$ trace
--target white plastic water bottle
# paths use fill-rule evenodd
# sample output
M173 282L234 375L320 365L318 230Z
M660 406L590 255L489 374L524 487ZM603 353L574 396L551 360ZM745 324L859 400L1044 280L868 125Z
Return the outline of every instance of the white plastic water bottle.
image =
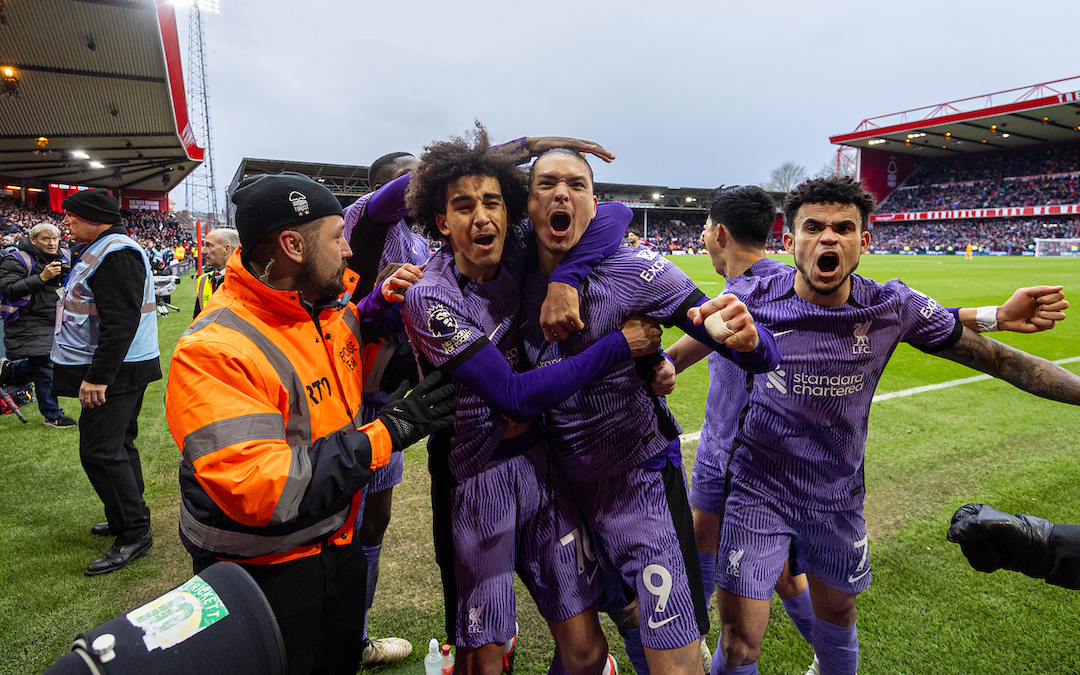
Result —
M441 675L453 675L454 669L454 658L451 652L451 646L447 644L444 644L441 649L442 660L441 665Z
M440 652L438 639L432 638L429 643L429 651L424 660L425 675L442 675L442 656Z

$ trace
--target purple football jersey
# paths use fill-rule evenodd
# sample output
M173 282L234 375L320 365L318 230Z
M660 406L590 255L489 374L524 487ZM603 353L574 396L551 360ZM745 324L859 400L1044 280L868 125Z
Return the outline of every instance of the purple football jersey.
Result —
M652 397L641 377L635 373L635 360L625 359L544 416L555 461L572 482L594 481L622 472L662 452L680 431L663 398ZM546 343L537 318L547 288L547 278L535 273L527 278L523 289L521 330L527 359L537 368L578 354L604 335L616 329L633 313L654 317L663 322L688 309L701 293L680 269L652 250L620 248L595 267L579 288L580 310L585 327L560 343Z
M406 292L403 307L406 329L414 350L436 368L453 361L467 359L475 342L484 336L505 355L513 367L518 360L517 319L520 298L521 264L520 238L513 231L507 234L502 264L498 276L491 281L482 282L463 277L456 267L451 249L448 245L431 257L423 278ZM455 380L458 403L455 423L452 434L449 463L455 478L461 482L483 470L507 428L508 421L493 410L482 398L459 381Z
M794 292L795 268L758 279L749 279L751 292L744 292L740 283L731 282L727 289L745 302L757 321L771 328L784 357L776 370L754 377L747 414L738 432L729 469L738 480L766 494L805 508L832 510L861 508L863 496L863 462L870 406L876 385L898 342L905 341L931 349L941 349L957 339L962 328L956 318L934 300L910 288L895 278L884 285L853 274L850 301L839 307L822 307L805 301Z
M728 359L716 352L710 352L708 356L709 385L707 393L705 415L696 452L697 458L707 454L709 464L722 472L727 465L728 457L739 423L741 415L749 400L748 387L752 381L752 376ZM777 260L762 258L756 262L742 275L732 280L734 284L744 283L743 277L761 277L793 269L789 265ZM724 293L729 292L725 285Z
M430 258L430 252L426 239L420 235L413 232L405 220L400 220L388 228L383 253L379 263L380 270L388 264L393 263L410 263L418 266L424 264Z

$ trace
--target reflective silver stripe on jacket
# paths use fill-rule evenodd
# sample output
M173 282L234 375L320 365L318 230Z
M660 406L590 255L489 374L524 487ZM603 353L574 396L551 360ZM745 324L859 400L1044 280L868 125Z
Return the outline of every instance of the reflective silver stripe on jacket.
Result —
M396 353L399 346L398 344L389 340L384 340L381 344L371 365L368 376L365 381L363 391L366 395L381 391L381 383L387 367Z
M351 309L346 308L343 313L343 320L352 333L357 343L358 349L363 350L363 341L361 335L361 327L358 319ZM359 429L363 424L363 406L361 401L347 401L347 407L351 409L355 405L358 412L354 415L352 429Z
M250 323L228 308L222 308L196 320L183 335L196 332L214 323L238 332L250 341L270 363L289 395L289 413L283 436L292 453L291 464L286 482L270 520L270 525L294 521L298 514L300 503L313 475L309 453L312 434L310 417L304 388L296 371L284 353ZM192 460L225 447L230 443L217 445L215 440L237 430L227 423L221 430L201 428L185 437L184 457ZM193 448L188 442L192 437L196 443ZM251 421L247 415L236 420ZM261 435L253 438L267 438L271 436ZM283 417L277 416L283 423ZM283 438L277 434L274 438Z
M200 522L193 517L188 510L186 504L182 503L180 514L180 529L191 542L203 549L227 556L254 557L286 552L298 546L323 539L334 533L345 523L350 511L349 507L315 524L298 531L283 535L271 536L238 532L217 528Z
M63 308L72 312L94 316L98 314L95 303L88 300L82 291L81 283L85 281L96 269L102 259L110 253L128 247L125 240L117 236L106 241L100 256L95 255L87 250L78 260L87 266L79 270L78 276L65 282L65 287L70 286L71 292L63 298ZM148 297L149 301L143 303L140 307L140 313L144 314L156 311L156 302L153 292L153 280L148 268L147 277L144 281L144 299Z
M214 421L188 434L184 440L183 458L190 463L206 455L231 445L253 440L280 439L286 435L282 415L274 413L265 414L247 415Z

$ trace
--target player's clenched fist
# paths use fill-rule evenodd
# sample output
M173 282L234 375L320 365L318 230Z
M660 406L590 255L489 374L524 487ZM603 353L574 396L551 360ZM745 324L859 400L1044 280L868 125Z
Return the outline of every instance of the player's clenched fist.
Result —
M958 509L952 518L952 524L947 534L947 540L960 544L962 552L974 569L984 572L991 572L998 569L1017 571L1032 577L1045 578L1049 572L1053 558L1052 549L1052 537L1053 523L1044 519L1022 514L1011 515L981 504L968 504Z
M688 311L688 316L696 326L703 322L712 339L738 352L750 352L757 348L760 339L753 318L745 305L734 295L724 294Z
M619 327L631 349L631 356L635 358L653 353L659 349L662 332L657 321L649 317L633 314Z

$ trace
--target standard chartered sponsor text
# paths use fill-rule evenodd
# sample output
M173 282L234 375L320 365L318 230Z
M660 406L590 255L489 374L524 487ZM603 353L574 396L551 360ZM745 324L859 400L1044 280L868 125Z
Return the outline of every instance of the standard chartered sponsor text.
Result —
M861 373L849 375L817 375L809 373L801 373L795 372L792 376L793 385L791 389L792 394L821 397L835 397L846 396L861 391L864 386L865 375Z

